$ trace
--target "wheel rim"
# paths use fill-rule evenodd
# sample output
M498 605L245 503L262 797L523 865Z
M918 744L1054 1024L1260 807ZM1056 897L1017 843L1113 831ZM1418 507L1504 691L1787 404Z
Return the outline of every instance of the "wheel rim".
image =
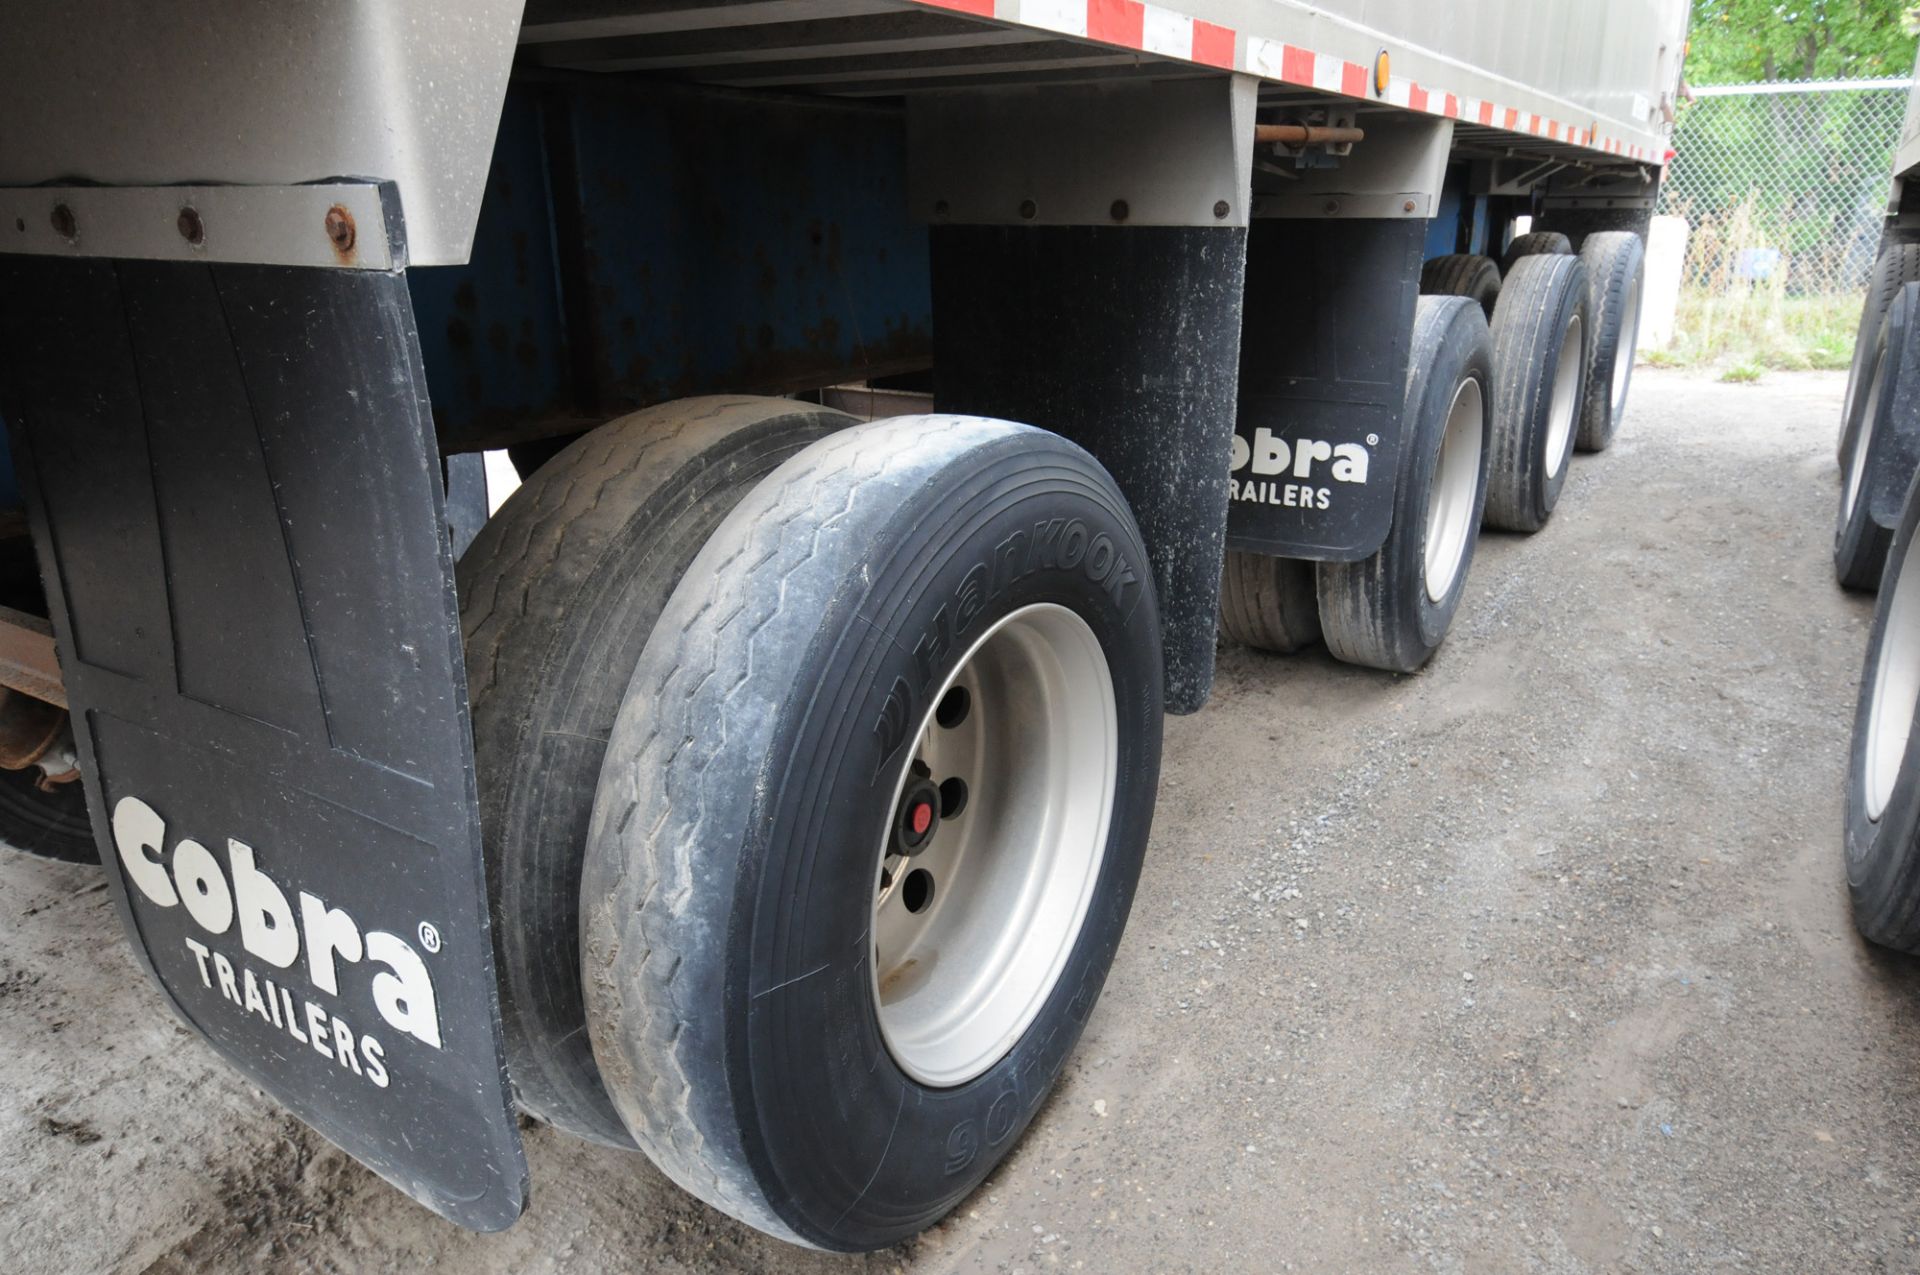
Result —
M1633 368L1641 294L1641 280L1636 276L1629 284L1624 302L1612 373L1612 413L1617 420L1624 408L1628 382Z
M1020 1039L1057 983L1085 920L1104 856L1117 775L1118 728L1112 676L1096 635L1076 613L1055 604L1036 604L1008 614L976 642L937 696L919 729L912 760L896 792L876 870L872 924L872 990L883 1038L896 1063L919 1083L940 1087L959 1085L987 1071ZM921 824L922 802L936 804Z
M1576 312L1568 321L1556 363L1552 385L1546 443L1546 474L1548 478L1556 477L1566 459L1570 444L1584 360L1582 319Z
M1448 414L1427 507L1424 563L1427 595L1436 604L1446 597L1457 579L1473 527L1473 505L1478 484L1484 420L1482 392L1477 378L1467 378L1457 387Z
M1851 520L1862 486L1881 389L1881 375L1886 347L1882 344L1876 348L1873 358L1867 398L1857 425L1847 464L1840 527L1843 532Z
M1864 772L1864 799L1869 820L1878 821L1892 797L1905 755L1916 709L1920 704L1920 582L1914 565L1920 556L1913 553L1910 539L1894 581L1869 704Z

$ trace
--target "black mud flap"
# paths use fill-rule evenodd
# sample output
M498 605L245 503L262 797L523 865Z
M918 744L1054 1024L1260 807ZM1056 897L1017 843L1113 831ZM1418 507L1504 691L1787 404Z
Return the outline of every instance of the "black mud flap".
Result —
M464 671L438 466L406 278L394 272L0 257L0 410L8 418L48 590L96 835L127 930L177 1011L239 1069L314 1127L426 1206L471 1229L502 1229L524 1209L526 1170L505 1076L485 895Z
M1249 232L1236 425L1230 473L1228 544L1234 549L1316 560L1359 560L1379 549L1391 526L1401 450L1401 422L1426 224L1425 220L1254 220Z

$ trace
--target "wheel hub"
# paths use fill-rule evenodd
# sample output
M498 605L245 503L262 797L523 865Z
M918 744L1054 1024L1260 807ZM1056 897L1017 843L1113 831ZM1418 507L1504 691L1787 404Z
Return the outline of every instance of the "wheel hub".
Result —
M912 758L891 809L874 888L871 932L874 999L883 1039L901 1069L927 1086L958 1086L988 1070L1019 1038L1051 995L1079 934L1099 875L1116 785L1118 725L1111 674L1097 638L1078 614L1058 605L1038 603L1007 615L975 643L936 699L917 735Z

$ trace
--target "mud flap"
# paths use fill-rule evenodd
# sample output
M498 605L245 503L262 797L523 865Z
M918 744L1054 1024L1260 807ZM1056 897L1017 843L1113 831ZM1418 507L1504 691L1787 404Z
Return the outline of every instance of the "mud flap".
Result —
M1401 449L1402 417L1425 229L1425 221L1256 219L1249 230L1236 426L1232 458L1227 543L1232 548L1279 556L1338 561L1364 559L1383 544L1391 525Z
M406 277L400 272L0 256L0 410L9 422L56 628L92 818L118 906L144 962L182 1017L250 1078L326 1136L428 1207L471 1229L502 1229L524 1209L526 1170L505 1076L483 877L471 737L443 494Z

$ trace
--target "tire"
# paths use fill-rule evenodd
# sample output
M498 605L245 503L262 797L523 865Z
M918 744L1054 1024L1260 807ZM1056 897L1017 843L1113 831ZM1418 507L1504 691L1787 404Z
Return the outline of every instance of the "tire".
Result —
M598 1143L631 1147L629 1136L598 1076L586 1032L580 981L579 881L593 799L605 745L635 663L666 598L707 537L752 485L805 446L853 419L831 410L779 399L712 397L665 404L611 422L585 435L538 469L485 525L458 569L497 970L510 1072L520 1106L539 1119Z
M1348 662L1391 671L1412 672L1427 661L1445 637L1464 589L1483 512L1491 447L1492 347L1487 325L1477 306L1463 298L1423 297L1418 301L1405 399L1406 440L1394 502L1394 520L1384 545L1369 558L1356 562L1317 564L1316 580L1323 637L1335 656Z
M1321 635L1313 564L1306 561L1229 549L1225 556L1221 583L1220 629L1231 640L1258 650L1282 654L1294 652L1319 640Z
M1620 230L1588 235L1578 255L1587 268L1593 331L1589 352L1586 386L1576 438L1576 448L1588 452L1603 451L1612 441L1624 415L1637 341L1644 271L1644 246L1638 235Z
M1545 525L1564 487L1572 454L1577 413L1584 393L1588 335L1592 330L1585 265L1575 256L1540 254L1519 259L1505 282L1492 325L1494 381L1491 454L1484 522L1489 527L1532 533Z
M1150 824L1160 755L1162 698L1158 612L1137 528L1112 479L1079 447L1043 431L982 418L922 416L873 421L815 444L773 474L735 509L692 564L643 651L608 748L583 881L588 1023L603 1076L635 1139L670 1178L717 1209L789 1241L848 1252L889 1246L931 1225L984 1179L1033 1115L1073 1046L1108 970L1128 913ZM1045 936L1040 948L1009 936L995 976L951 955L946 969L969 985L1028 987L1022 1015L986 1014L943 1055L881 990L911 988L909 1003L950 1009L935 952L909 946L874 954L900 915L880 871L920 804L914 759L948 722L977 724L978 756L995 760L962 809L926 834L933 856L948 833L1068 828L1056 860L1085 870L1074 924L1046 925L994 893L996 865L1030 865L1014 840L990 838L971 892L946 879L933 893L957 923ZM1009 664L975 679L972 710L950 715L947 681L997 650L1053 650L1071 685L1060 692ZM1022 823L1017 793L1047 790L1063 775L1076 817ZM1088 778L1092 757L1111 758L1104 789ZM950 933L949 953L986 950ZM1112 689L1087 690L1097 661ZM1057 624L1050 637L1015 626ZM995 647L1006 632L1031 644ZM1072 730L1054 714L1073 704Z
M1868 353L1866 383L1848 452L1843 460L1834 545L1835 576L1844 588L1877 590L1900 513L1894 502L1910 483L1916 466L1916 434L1920 434L1920 422L1902 419L1903 379L1907 372L1903 355L1910 342L1909 330L1920 310L1920 283L1901 287L1875 330L1874 348Z
M51 792L42 792L35 784L41 772L35 766L20 770L0 770L0 840L14 849L38 857L72 863L98 864L99 858L82 783L74 781L56 785Z
M1570 240L1565 234L1550 232L1533 232L1516 236L1510 242L1501 259L1500 267L1503 278L1510 275L1518 261L1532 255L1572 255L1574 250Z
M1423 295L1462 296L1474 300L1490 320L1503 282L1498 264L1488 257L1466 254L1451 254L1430 259L1422 267L1419 292Z
M1920 556L1915 543L1920 504L1909 491L1894 537L1870 632L1852 736L1845 807L1844 854L1855 923L1861 934L1875 943L1909 952L1920 951L1920 752L1910 746L1920 687Z
M1843 465L1852 446L1857 409L1863 406L1867 355L1876 348L1879 330L1894 297L1905 283L1920 281L1920 243L1887 244L1879 253L1869 283L1857 331L1842 410L1837 455Z

